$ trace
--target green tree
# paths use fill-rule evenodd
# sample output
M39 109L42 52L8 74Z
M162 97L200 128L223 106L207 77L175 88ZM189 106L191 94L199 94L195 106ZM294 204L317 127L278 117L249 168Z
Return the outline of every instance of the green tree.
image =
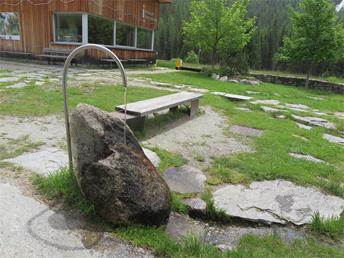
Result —
M252 37L254 25L254 19L247 19L247 6L250 0L238 0L230 7L227 6L227 1L223 0L193 0L191 3L191 19L184 23L183 31L186 38L187 43L194 48L202 49L202 52L211 55L211 62L213 66L219 61L219 56L221 53L221 63L227 64L226 60L231 54L240 52L245 47Z
M337 24L337 17L334 4L329 0L302 0L299 5L299 10L290 8L291 35L284 38L284 46L278 54L278 59L284 61L291 63L294 62L300 62L305 66L307 73L306 88L309 84L309 80L313 66L322 63L328 63L337 61L338 59L342 57L344 36L342 25Z

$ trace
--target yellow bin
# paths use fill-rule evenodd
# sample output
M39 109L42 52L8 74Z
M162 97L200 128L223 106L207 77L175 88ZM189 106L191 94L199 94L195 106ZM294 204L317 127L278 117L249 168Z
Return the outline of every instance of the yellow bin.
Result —
M178 70L182 67L183 63L182 59L178 58L176 60L176 69Z

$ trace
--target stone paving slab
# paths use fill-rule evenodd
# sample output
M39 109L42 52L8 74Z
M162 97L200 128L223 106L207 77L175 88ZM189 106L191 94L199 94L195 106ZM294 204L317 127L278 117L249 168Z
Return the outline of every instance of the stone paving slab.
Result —
M293 119L301 123L305 123L308 125L312 125L322 127L328 129L336 129L336 126L332 123L324 119L315 117L306 117L294 115L292 115Z
M253 101L250 103L255 104L270 105L276 106L280 104L280 101L276 100L255 100L257 101Z
M36 173L43 175L47 175L50 173L54 172L60 168L68 165L68 158L67 154L63 151L59 149L53 148L49 148L36 152L25 154L11 159L3 160L6 162L12 163L30 170Z
M171 191L179 193L199 193L204 191L206 177L203 172L196 168L186 165L179 168L172 168L163 173L163 178L167 183Z
M338 137L339 136L335 136L328 134L324 134L323 138L327 140L332 143L336 143L339 144L344 145L344 138Z
M0 184L0 257L13 258L21 257L30 258L44 258L48 257L61 258L73 258L80 257L87 258L110 257L154 257L151 253L141 248L137 248L115 238L110 235L85 228L84 222L81 216L73 212L69 212L50 209L45 205L31 198L25 196L15 187L8 184Z
M218 96L222 96L231 100L242 101L247 101L252 99L252 97L251 97L240 95L231 94L222 92L212 92L212 94Z
M242 185L226 185L219 188L213 193L214 202L217 209L222 209L227 215L242 218L248 220L269 223L285 224L289 222L298 225L306 224L312 222L312 216L318 211L320 216L326 219L340 216L344 209L344 200L338 197L325 194L315 188L298 186L290 182L282 180L269 181L254 182L248 186Z
M237 134L248 136L261 137L263 135L263 131L261 130L256 129L242 126L235 125L230 128L230 131Z
M160 166L159 165L161 161L159 157L156 153L151 150L146 148L142 148L144 152L147 157L152 163L156 168Z
M316 163L324 163L326 162L310 155L308 155L297 153L289 153L289 156L299 159L300 159Z

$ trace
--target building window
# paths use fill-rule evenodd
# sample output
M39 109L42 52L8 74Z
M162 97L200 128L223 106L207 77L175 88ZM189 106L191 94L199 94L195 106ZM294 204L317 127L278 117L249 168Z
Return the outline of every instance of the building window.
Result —
M152 49L152 44L153 32L150 30L139 28L137 30L137 48L146 49Z
M116 45L122 46L126 46L135 47L135 37L136 31L135 27L126 24L120 23L116 23Z
M90 15L88 17L88 42L91 43L107 45L114 45L114 22L107 19L102 18Z
M56 14L55 15L55 38L57 42L66 42L81 43L82 41L82 14L72 14L58 13Z
M13 40L20 40L19 20L19 18L17 14L12 12L0 12L0 39Z

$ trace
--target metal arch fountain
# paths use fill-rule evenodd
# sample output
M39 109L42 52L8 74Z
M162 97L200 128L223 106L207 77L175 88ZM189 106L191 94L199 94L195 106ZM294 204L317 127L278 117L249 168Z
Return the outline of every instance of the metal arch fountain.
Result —
M73 50L67 58L64 65L63 75L62 82L64 101L64 109L65 121L67 141L68 152L69 164L69 168L71 172L73 168L72 150L71 145L70 125L69 118L68 104L67 83L67 79L68 69L71 65L71 61L80 53L86 50L95 49L106 53L113 58L117 65L121 73L122 81L123 85L125 89L124 94L125 111L124 122L124 144L126 144L126 137L127 115L127 85L128 87L127 80L127 76L123 65L118 57L109 49L101 45L95 44L85 44Z

